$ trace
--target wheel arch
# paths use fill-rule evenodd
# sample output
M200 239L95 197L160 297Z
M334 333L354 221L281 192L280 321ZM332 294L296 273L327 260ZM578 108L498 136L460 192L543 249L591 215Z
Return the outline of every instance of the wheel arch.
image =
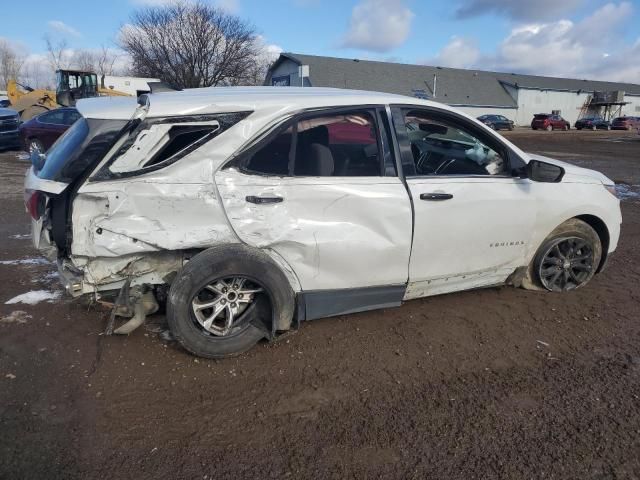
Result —
M600 262L596 271L596 274L600 272L606 263L610 241L610 234L605 222L597 216L588 214L579 215L574 218L585 222L595 230L600 240L602 247L602 254Z
M189 261L196 259L199 255L228 256L232 258L248 258L260 263L267 264L276 271L281 280L286 286L289 292L287 300L281 303L281 310L277 311L274 303L274 299L270 298L272 310L272 336L278 331L288 330L293 326L296 304L296 295L299 290L299 283L297 283L297 277L286 261L271 251L261 248L251 246L244 243L228 243L218 245L202 250ZM182 273L178 271L178 276Z

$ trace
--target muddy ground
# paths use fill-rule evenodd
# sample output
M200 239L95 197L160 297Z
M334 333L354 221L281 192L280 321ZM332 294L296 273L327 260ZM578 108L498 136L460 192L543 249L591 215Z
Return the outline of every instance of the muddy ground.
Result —
M640 199L632 194L640 189L640 135L626 132L532 132L524 129L507 135L522 148L601 170L617 181L633 186L623 205L623 231L619 248L606 270L584 289L568 294L537 293L504 287L460 293L409 302L402 307L305 323L299 332L275 344L261 344L243 356L225 361L209 361L193 357L156 335L164 318L159 316L127 338L101 336L108 314L62 297L33 305L4 303L18 295L35 290L60 291L51 264L29 260L37 257L27 237L29 227L22 203L21 182L27 163L12 152L0 155L0 479L153 478L220 479L261 478L570 479L640 479Z

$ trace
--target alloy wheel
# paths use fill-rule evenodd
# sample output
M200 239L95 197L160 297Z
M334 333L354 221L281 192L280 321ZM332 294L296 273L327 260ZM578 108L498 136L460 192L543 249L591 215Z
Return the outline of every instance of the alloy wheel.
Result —
M568 238L560 238L553 242L545 252L539 268L539 277L543 286L549 291L563 291L572 290L579 287L588 281L594 268L594 254L593 249L586 240L578 237L570 237Z
M242 276L236 276L217 279L201 288L191 301L191 308L197 324L205 331L216 336L227 336L237 333L245 328L248 324L243 314L255 300L257 295L264 291L263 287L254 281Z

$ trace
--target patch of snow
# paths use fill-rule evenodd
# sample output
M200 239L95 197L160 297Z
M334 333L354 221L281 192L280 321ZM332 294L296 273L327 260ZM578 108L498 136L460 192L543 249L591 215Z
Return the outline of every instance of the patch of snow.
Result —
M31 291L17 296L5 302L5 304L11 304L22 303L32 305L34 305L43 301L47 301L51 302L57 299L62 295L60 291L51 292L46 290L37 290L35 291Z
M21 152L16 154L16 158L20 159L18 160L23 160L30 161L30 157L28 153L24 152Z
M619 199L624 200L640 200L640 185L615 184L616 192Z
M23 324L27 323L27 319L33 318L32 316L21 310L17 310L12 312L7 316L0 318L0 324L8 324L12 323Z
M52 262L44 258L25 258L27 259L7 260L0 261L0 265L48 265L52 263Z
M15 234L17 235L13 235L9 236L9 238L16 239L21 239L19 240L25 239L29 239L31 238L31 234Z
M59 274L57 271L53 271L46 274L41 277L33 279L31 282L34 283L42 282L45 283L50 283L59 279Z

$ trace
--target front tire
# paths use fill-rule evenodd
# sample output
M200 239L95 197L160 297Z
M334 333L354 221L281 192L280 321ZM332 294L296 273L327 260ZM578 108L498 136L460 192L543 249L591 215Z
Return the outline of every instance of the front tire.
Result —
M37 153L44 154L45 150L43 145L41 141L36 138L30 138L27 143L28 152L31 156L32 155L37 152Z
M265 252L240 245L223 245L205 250L192 258L181 270L171 285L167 305L167 318L172 334L184 348L195 355L207 358L223 358L237 355L248 350L263 338L270 336L274 321L276 326L290 323L294 308L294 294L286 277Z
M586 223L578 219L571 219L556 228L545 240L538 250L534 259L533 272L537 283L546 290L557 292L569 291L586 285L593 277L600 263L602 255L602 247L600 239L595 230Z

